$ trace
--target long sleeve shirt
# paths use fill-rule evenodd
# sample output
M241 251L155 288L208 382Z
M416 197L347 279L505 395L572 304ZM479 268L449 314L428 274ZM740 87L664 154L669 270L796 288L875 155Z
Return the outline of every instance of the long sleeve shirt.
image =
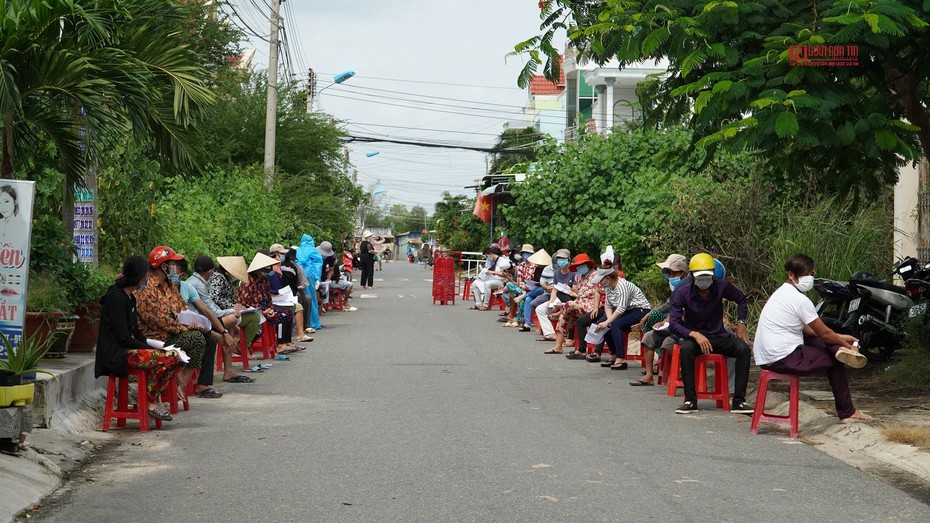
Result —
M110 375L121 377L128 377L127 350L149 349L145 339L138 327L136 313L136 302L135 298L114 285L109 288L106 295L101 299L102 306L99 332L95 357L95 376Z
M208 282L199 273L195 273L185 281L196 291L202 302L218 319L231 314L235 314L235 308L220 308L215 302L209 289Z
M169 337L181 332L181 325L176 316L187 307L177 288L167 281L159 282L154 276L150 276L146 288L136 291L137 303L137 308L141 330L146 338L164 341Z
M709 295L706 300L700 296L693 280L689 279L678 286L671 298L669 316L669 332L682 339L687 339L693 330L707 336L730 337L723 324L723 299L737 303L737 319L743 323L747 318L748 306L747 298L743 292L726 280L715 280L709 289Z

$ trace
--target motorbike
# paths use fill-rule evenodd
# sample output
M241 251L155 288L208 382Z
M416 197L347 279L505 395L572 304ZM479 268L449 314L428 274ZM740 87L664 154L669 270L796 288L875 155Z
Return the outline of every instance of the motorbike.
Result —
M822 298L816 307L818 314L827 326L836 332L854 336L860 340L860 351L871 361L884 361L890 358L901 345L904 338L904 324L908 319L924 313L930 300L930 265L922 267L917 260L908 257L895 264L893 274L900 275L905 281L905 287L875 279L873 275L864 271L856 272L848 282L816 278L813 286Z

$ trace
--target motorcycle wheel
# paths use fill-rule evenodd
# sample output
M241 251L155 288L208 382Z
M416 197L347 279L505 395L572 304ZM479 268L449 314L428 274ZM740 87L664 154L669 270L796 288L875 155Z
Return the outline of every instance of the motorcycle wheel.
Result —
M856 337L860 339L860 352L867 357L870 362L886 362L892 357L895 351L900 347L901 341L894 336L885 332L868 332L860 332Z

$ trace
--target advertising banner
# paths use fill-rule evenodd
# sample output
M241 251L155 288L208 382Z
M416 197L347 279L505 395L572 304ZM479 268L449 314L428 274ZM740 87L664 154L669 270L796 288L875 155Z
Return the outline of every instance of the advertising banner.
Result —
M22 338L26 311L26 298L29 268L30 243L34 194L34 181L0 180L0 330L11 340L13 347L17 346ZM6 357L5 351L0 347L0 357Z

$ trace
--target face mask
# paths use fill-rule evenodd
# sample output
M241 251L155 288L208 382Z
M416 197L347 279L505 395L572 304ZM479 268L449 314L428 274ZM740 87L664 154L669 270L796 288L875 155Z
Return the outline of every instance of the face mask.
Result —
M557 259L556 261L556 265L560 268L564 268L568 266L569 264L569 260L565 259Z
M580 275L583 276L589 273L589 268L587 265L583 265L578 267L576 272Z
M674 291L681 281L681 277L670 278L670 277L666 275L671 290Z
M804 293L808 292L813 289L814 283L814 277L811 275L799 277L798 282L795 286L798 291Z
M147 285L147 280L148 279L144 280L138 288L137 290L140 291L146 289Z
M699 289L704 290L708 289L712 285L713 281L713 275L703 275L695 277L695 284Z
M532 255L533 254L527 253L522 253L522 256L523 260L528 260Z
M178 284L180 280L180 275L175 273L169 276L170 281L174 284Z

